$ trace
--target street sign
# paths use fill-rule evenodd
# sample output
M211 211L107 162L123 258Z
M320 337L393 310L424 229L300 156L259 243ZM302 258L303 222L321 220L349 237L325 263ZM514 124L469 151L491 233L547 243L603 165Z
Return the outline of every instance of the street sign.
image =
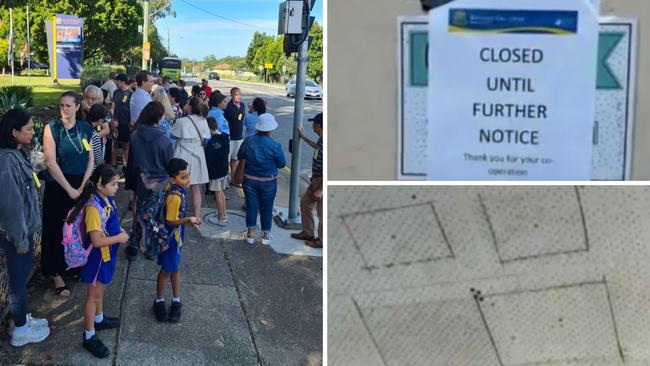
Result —
M592 180L628 180L631 176L631 163L635 82L636 76L637 23L635 19L605 17L600 19L600 26L596 99L596 114L593 143ZM428 67L426 53L428 45L428 18L423 16L398 18L398 157L397 178L403 180L426 180L427 151L427 112L426 108Z
M144 42L143 45L143 56L144 60L149 61L150 59L150 42Z
M271 69L273 68L273 64L271 63L265 63L264 67L267 69Z

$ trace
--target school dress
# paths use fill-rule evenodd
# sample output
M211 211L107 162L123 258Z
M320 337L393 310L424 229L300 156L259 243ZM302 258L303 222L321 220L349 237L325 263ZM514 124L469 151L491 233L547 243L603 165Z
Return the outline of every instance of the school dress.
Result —
M211 135L206 118L196 115L191 115L176 120L172 128L172 133L177 139L173 154L174 158L180 158L184 160L189 164L191 173L191 185L201 184L209 183L209 175L205 157L204 148L201 139L210 139Z
M99 248L93 248L90 253L86 264L81 271L81 277L83 282L91 284L98 281L104 285L108 285L111 281L116 268L117 254L120 243L116 243L111 245ZM85 210L85 221L87 234L93 231L102 231L108 236L113 236L118 235L121 231L116 207L112 198L106 198L94 191L92 198L106 211L105 213L108 217L103 228L100 213L95 206L87 204ZM87 244L92 246L92 243Z
M162 252L158 256L158 263L164 272L178 272L181 258L181 249L184 238L185 228L183 224L178 227L173 227L165 224L168 233L170 233L168 240L168 249ZM178 185L172 185L167 194L165 201L165 221L175 221L185 217L186 213L186 190ZM175 190L179 194L174 193Z

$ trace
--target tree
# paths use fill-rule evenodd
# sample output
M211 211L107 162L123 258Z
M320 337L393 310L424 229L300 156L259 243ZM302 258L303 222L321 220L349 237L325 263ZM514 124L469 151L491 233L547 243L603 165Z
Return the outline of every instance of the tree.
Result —
M307 69L307 76L321 83L323 75L323 28L315 21L310 31L310 36L313 37L308 52L309 61Z
M71 14L84 19L84 58L93 62L102 63L106 62L119 63L136 60L141 57L135 58L134 47L138 49L137 54L141 54L142 35L138 31L138 26L143 23L143 8L140 0L24 0L13 1L11 5L21 6L14 9L14 23L15 45L20 41L20 46L24 45L25 23L25 4L30 6L30 30L32 42L31 49L37 61L44 62L49 61L45 27L45 20L50 21L55 13ZM151 5L153 20L170 15L175 16L169 0L152 0ZM167 55L153 24L150 28L150 40L152 44L152 56L156 59L157 55ZM8 22L4 22L0 28L0 38L6 38L8 34ZM0 8L0 17L5 20L9 8Z
M250 71L258 72L258 68L259 64L255 64L254 60L256 55L259 50L264 44L265 39L267 39L272 36L270 36L265 33L261 33L256 31L250 44L247 51L246 59L246 63Z

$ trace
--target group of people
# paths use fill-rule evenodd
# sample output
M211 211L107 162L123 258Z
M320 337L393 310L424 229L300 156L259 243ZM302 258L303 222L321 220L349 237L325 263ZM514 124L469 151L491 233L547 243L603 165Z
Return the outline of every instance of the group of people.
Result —
M197 229L201 226L201 191L207 187L215 196L217 212L213 225L227 225L226 202L223 192L228 186L241 184L245 195L247 231L243 235L247 243L254 244L258 212L261 220L261 243L267 245L271 243L272 208L277 189L278 170L285 166L286 160L280 145L270 134L279 126L273 115L267 113L265 100L256 97L246 109L239 88L231 88L229 98L218 90L212 91L205 80L198 93L194 87L189 95L180 79L177 87L169 77L160 78L155 84L151 72L144 70L135 75L135 91L126 75L115 74L101 87L87 86L82 96L72 92L63 93L59 102L60 118L45 125L42 138L43 152L31 151L35 133L31 116L22 109L10 110L3 116L0 133L0 183L7 192L0 197L0 245L7 258L9 285L9 304L14 323L10 340L13 347L42 341L50 334L47 320L34 318L26 312L26 287L31 267L35 232L41 231L41 267L45 275L52 278L56 294L63 297L72 295L63 278L79 278L88 285L84 313L84 347L97 357L106 357L111 353L97 336L96 331L119 327L119 318L104 316L103 297L105 286L111 282L116 263L119 244L129 242L126 251L128 260L135 260L140 252L150 259L158 258L159 269L153 311L158 321L179 322L181 315L180 284L180 258L186 223ZM301 129L299 134L314 150L311 183L301 202L304 231L291 236L313 247L322 247L322 113L313 118L313 127L319 138L317 142L309 140ZM117 193L120 174L115 166L117 153L122 149L126 189L134 191L131 209L136 216L129 233L120 226L113 196ZM167 278L172 282L172 306L167 310L164 295ZM316 205L321 224L315 237L312 210ZM85 240L83 250L75 250L75 234L77 230ZM79 256L79 252L86 252L82 265L71 265L73 255ZM37 192L41 184L45 185L41 212ZM187 210L187 194L191 193L192 217ZM39 158L44 161L42 169L37 166Z

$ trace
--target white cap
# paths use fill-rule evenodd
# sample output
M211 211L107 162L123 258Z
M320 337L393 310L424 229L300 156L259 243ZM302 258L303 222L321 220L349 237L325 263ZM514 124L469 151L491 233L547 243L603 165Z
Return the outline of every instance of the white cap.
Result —
M260 115L257 123L256 123L255 127L257 131L266 132L275 130L278 126L278 124L275 119L274 116L269 113L265 113L261 115Z

